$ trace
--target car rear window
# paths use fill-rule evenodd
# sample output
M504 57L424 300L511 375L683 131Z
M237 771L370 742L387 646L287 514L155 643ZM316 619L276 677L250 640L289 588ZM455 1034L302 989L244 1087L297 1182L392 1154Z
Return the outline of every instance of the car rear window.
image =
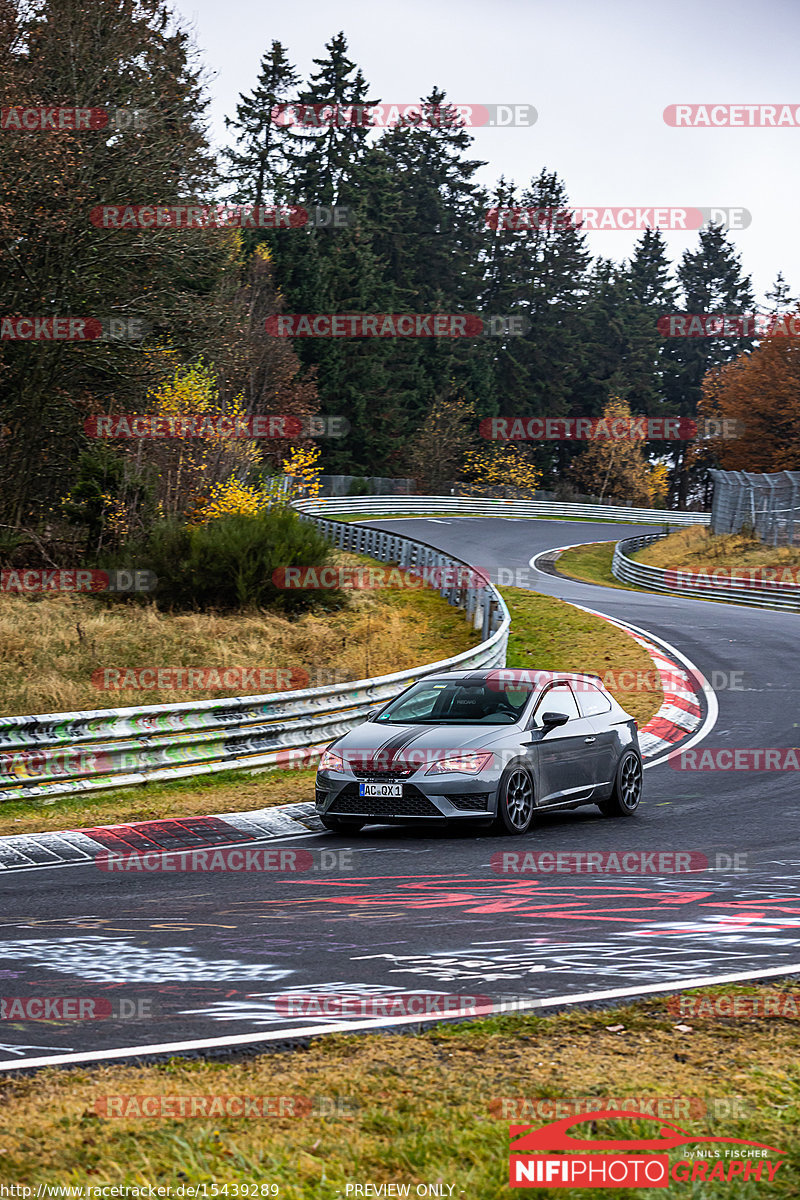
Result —
M583 715L588 717L601 714L611 710L611 704L607 697L595 686L587 683L581 683L578 692L579 702Z

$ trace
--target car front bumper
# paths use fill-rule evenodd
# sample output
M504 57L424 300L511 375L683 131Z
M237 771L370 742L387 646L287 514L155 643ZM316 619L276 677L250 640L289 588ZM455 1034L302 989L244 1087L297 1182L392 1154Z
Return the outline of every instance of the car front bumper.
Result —
M370 779L360 779L348 773L318 771L316 782L316 810L319 815L341 818L352 818L379 823L399 823L425 821L486 820L495 816L499 772L487 772L477 776L456 773L434 777L417 772L407 779L387 780L374 776ZM366 782L399 783L402 788L401 796L361 796L359 785Z

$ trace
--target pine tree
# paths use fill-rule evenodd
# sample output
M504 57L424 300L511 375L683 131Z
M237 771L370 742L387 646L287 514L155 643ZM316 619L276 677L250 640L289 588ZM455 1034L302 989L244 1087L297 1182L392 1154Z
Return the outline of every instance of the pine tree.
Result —
M486 293L502 312L520 313L530 324L523 338L510 339L497 363L496 387L501 415L585 415L596 393L587 383L585 333L582 315L589 289L589 256L585 235L569 214L569 201L565 186L556 174L542 170L517 199L506 183L492 198L492 207L505 207L513 196L513 208L540 214L521 229L504 228L501 221L491 235L487 253ZM563 443L547 443L536 448L535 461L551 474L561 474L574 449Z
M658 330L658 319L674 311L676 290L671 278L672 268L667 255L665 239L660 230L646 229L636 246L630 262L625 264L620 274L625 288L622 304L622 318L625 342L624 356L617 378L618 392L629 400L634 411L656 417L670 414L665 408L663 370L664 342Z
M95 229L88 215L101 204L182 204L207 198L217 182L204 128L205 102L190 42L185 32L168 28L170 10L159 0L136 6L101 0L84 7L65 0L44 0L34 8L15 0L4 11L0 107L23 104L143 111L149 118L147 129L132 123L118 130L51 130L44 134L7 134L0 138L0 178L2 182L0 257L4 312L30 316L139 316L151 325L154 341L172 340L172 353L214 351L213 293L231 250L217 230ZM0 425L11 429L0 494L0 520L27 521L64 496L86 442L81 423L89 411L106 411L114 399L121 410L135 408L163 362L164 354L143 352L141 342L3 341L0 345Z
M800 298L791 296L790 288L781 271L779 271L771 288L765 295L767 313L774 314L784 313L788 311L796 311L800 302Z
M750 277L743 275L740 258L721 226L712 226L699 232L699 249L685 252L677 270L681 301L680 311L692 314L748 314L753 312L754 296ZM702 380L707 371L730 361L752 345L752 338L710 336L673 338L668 340L665 347L665 395L672 412L682 417L696 418L702 393ZM672 447L671 505L678 508L686 507L691 492L703 487L703 472L691 471L686 442L677 442Z
M232 187L231 200L260 206L268 202L291 199L288 177L290 133L276 118L276 109L290 102L301 77L288 59L285 48L279 41L273 40L269 51L263 55L256 85L250 95L241 94L236 109L236 118L225 118L226 127L235 131L239 149L224 148L223 157L229 164L228 181Z
M326 119L318 106L330 106L335 111L354 106L375 104L376 100L368 98L369 87L361 70L347 55L347 40L341 31L326 44L327 58L312 60L318 68L300 94L298 104L305 107L310 120L320 118L313 132L295 133L290 151L295 185L300 196L313 204L330 206L342 202L341 196L353 174L354 165L366 151L369 128L356 123Z

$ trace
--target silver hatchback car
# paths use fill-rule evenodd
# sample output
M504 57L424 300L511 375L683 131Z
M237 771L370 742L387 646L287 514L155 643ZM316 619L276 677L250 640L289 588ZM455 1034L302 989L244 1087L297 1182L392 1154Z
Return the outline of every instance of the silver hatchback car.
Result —
M559 810L595 803L606 816L630 816L638 809L642 793L642 763L635 721L593 675L494 668L443 673L424 678L371 714L365 722L333 742L321 756L316 779L316 810L326 828L337 831L358 829L369 823L387 823L481 821L512 834L528 833L538 810Z

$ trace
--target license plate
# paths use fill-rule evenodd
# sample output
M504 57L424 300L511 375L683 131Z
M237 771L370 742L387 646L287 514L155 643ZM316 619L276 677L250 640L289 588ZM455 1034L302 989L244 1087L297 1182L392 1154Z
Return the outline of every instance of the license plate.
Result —
M381 783L369 782L369 783L359 783L359 795L363 797L393 797L398 798L402 797L402 783Z

